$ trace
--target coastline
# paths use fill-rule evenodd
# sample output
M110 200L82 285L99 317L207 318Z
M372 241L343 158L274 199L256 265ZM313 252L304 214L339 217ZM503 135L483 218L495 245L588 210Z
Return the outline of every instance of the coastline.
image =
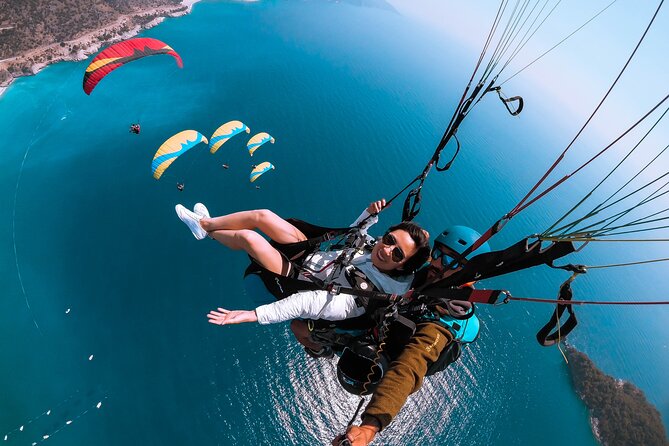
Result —
M665 427L660 412L648 399L643 391L630 382L608 375L598 368L587 355L567 343L566 355L573 388L588 409L591 430L597 441L603 444L636 444L664 446L668 444Z
M182 0L180 4L173 6L162 6L119 16L115 21L101 28L90 31L74 39L67 41L62 45L57 42L30 50L22 55L0 60L0 75L0 98L15 79L36 74L48 65L63 61L75 61L84 60L98 51L103 46L135 36L142 31L153 27L161 23L165 18L182 16L191 13L193 5L200 0ZM10 65L29 66L20 73L12 72L8 69Z

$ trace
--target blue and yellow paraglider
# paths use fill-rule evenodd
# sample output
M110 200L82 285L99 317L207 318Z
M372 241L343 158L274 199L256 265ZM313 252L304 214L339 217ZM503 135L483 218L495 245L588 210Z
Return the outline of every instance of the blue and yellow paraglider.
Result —
M202 142L207 144L209 140L200 133L194 130L184 130L174 135L165 141L154 155L151 168L155 179L159 179L165 171L178 157L198 144Z
M265 143L269 142L273 144L275 140L272 136L265 132L261 132L251 137L247 144L247 148L251 157L253 153Z
M263 162L258 165L254 167L249 176L250 182L255 182L260 176L269 171L275 169L274 165L268 162Z
M242 122L237 120L233 120L226 123L219 127L212 135L209 141L210 152L213 154L227 141L234 136L242 132L250 133L250 129Z

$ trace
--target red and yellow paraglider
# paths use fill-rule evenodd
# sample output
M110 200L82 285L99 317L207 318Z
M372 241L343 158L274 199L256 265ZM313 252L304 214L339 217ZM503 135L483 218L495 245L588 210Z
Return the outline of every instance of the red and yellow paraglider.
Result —
M84 75L83 84L84 91L88 96L97 85L106 75L125 64L144 57L155 55L168 54L175 58L179 68L183 68L183 63L179 54L167 44L159 40L151 38L134 38L114 44L100 52L87 67Z

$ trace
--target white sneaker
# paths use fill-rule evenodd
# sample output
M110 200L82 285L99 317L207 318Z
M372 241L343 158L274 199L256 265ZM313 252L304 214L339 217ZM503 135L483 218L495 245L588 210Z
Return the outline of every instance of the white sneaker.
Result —
M194 212L202 217L207 218L211 218L208 210L204 204L200 203L196 203L194 207Z
M196 239L201 240L207 237L207 232L200 226L200 222L201 216L187 209L180 204L175 205L175 210L179 218L186 224L193 234Z

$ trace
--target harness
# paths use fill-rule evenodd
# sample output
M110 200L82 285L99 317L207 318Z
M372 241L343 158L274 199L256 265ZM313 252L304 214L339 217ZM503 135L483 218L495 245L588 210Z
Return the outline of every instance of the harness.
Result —
M346 341L368 333L380 324L392 303L398 303L398 315L411 322L414 327L395 329L404 333L409 333L406 343L415 330L415 324L428 321L441 324L450 330L456 340L445 351L451 355L451 361L443 360L448 365L459 356L460 343L472 342L476 337L480 323L475 314L468 318L463 318L451 309L447 312L438 310L448 307L452 301L465 301L473 303L494 304L501 299L508 300L510 296L505 290L477 290L470 287L459 287L464 283L485 279L540 265L552 266L555 260L573 252L575 248L571 242L556 242L547 246L539 241L526 238L505 249L475 256L457 273L432 283L421 283L417 290L413 289L401 296L380 292L360 271L344 262L344 256L337 257L351 286L347 287L324 281L313 281L300 280L296 274L286 277L271 272L252 260L244 275L258 274L269 292L279 300L303 290L325 290L333 294L344 293L356 296L356 302L367 309L365 315L341 321L313 321L309 324L316 339L335 346L345 345ZM331 248L348 250L359 249L354 232L357 228L331 228L315 226L300 220L288 220L310 238L301 242L286 244L271 242L273 246L297 266L324 243L331 243ZM333 243L339 236L341 240L337 243Z
M416 324L428 322L444 326L453 336L453 342L449 343L437 359L428 368L426 375L432 375L445 370L447 366L456 361L460 357L463 346L472 342L478 338L480 327L480 321L475 313L475 305L466 301L448 300L441 298L437 298L406 306L399 306L398 311L398 318L402 318L406 321L399 320L402 324L407 325L406 320L414 326L410 333L405 332L409 335L399 339L393 332L393 325L389 331L389 337L395 341L389 340L388 342L392 347L390 351L398 355L403 349L415 331ZM473 291L472 285L466 285L462 289Z

